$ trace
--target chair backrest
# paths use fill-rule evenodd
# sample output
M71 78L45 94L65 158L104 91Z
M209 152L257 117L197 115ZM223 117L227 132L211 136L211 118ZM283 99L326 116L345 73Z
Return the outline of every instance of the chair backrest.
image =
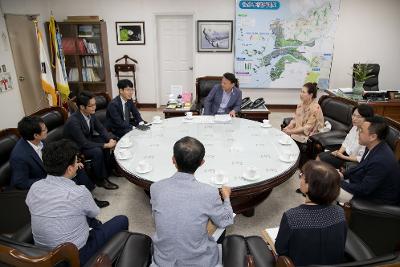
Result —
M5 187L6 187L10 184L11 174L11 169L9 161L10 156L13 149L20 137L17 128L9 128L0 131L0 192Z
M378 80L378 78L380 70L380 65L378 64L368 64L368 65L371 69L371 73L370 71L369 75L374 75L374 76L366 80L363 86L365 91L379 91ZM355 85L354 75L353 73L352 86L353 88ZM359 65L357 64L353 64L353 68L357 67ZM362 65L367 65L365 64L359 64Z
M96 104L96 112L95 114L97 119L104 125L105 125L106 121L106 113L108 105L111 100L109 95L106 93L97 93L95 94Z
M196 78L196 104L200 104L202 108L205 99L211 90L216 84L220 84L222 79L222 76L206 76L202 77Z
M396 157L400 164L400 123L391 119L386 117L386 121L389 126L389 131L387 136L385 140L392 149Z
M353 199L350 203L351 207L351 211L349 224L349 228L366 243L369 248L378 256L400 250L400 206L385 205L373 203L365 200Z
M52 267L57 266L80 267L79 258L79 252L76 246L71 243L64 243L52 250L43 249L33 245L15 241L0 235L0 265L5 264L8 266L40 267Z
M46 142L50 142L59 140L63 138L63 128L68 115L67 111L64 108L60 107L49 107L51 108L47 108L40 110L32 115L38 116L42 118L44 121L48 130L48 137L46 138Z
M321 107L325 120L329 121L332 126L332 130L343 131L347 132L351 129L352 125L352 111L354 107L353 103L342 98L325 95L319 99L319 103Z

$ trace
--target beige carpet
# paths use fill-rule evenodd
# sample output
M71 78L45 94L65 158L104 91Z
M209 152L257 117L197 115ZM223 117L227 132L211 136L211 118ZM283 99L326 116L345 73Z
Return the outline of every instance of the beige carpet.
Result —
M96 188L94 193L97 198L110 201L111 205L109 207L101 209L99 219L103 221L111 218L116 215L123 214L128 216L130 225L129 230L133 232L139 232L152 236L155 230L154 223L151 213L151 208L149 203L149 199L142 189L131 183L123 177L111 177L111 180L121 187L117 190L105 190L102 188ZM263 228L277 226L279 225L281 217L284 211L303 203L304 199L301 195L294 193L295 189L299 187L299 181L297 172L292 178L274 189L268 198L255 209L255 215L249 218L241 215L236 216L234 225L227 229L227 234L256 235L260 235ZM278 129L283 118L288 116L288 113L283 113L273 112L270 116L271 124ZM160 115L163 117L161 112L155 112L145 111L141 113L145 120L151 121L153 116Z

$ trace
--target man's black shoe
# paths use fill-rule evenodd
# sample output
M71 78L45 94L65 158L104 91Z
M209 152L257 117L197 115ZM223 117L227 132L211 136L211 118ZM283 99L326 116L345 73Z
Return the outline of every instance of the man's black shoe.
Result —
M111 182L107 179L105 178L102 182L97 185L101 187L102 187L108 190L115 190L119 188L119 186Z
M102 201L95 198L94 199L94 200L96 204L99 208L103 208L108 206L111 204L107 201Z

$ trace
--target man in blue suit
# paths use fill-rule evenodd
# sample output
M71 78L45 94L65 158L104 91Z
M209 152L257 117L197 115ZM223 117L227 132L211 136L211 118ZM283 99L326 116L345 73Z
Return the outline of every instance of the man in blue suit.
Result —
M203 114L205 115L228 114L232 117L236 117L237 113L240 111L240 107L242 102L242 92L240 91L238 81L234 74L230 73L224 73L222 79L221 84L215 85L209 93L204 102L204 110Z
M132 99L133 93L133 85L131 81L127 79L119 81L117 85L119 90L119 96L116 97L108 104L106 116L107 120L107 126L111 129L112 133L120 138L127 133L132 130L133 126L141 128L142 124L144 127L144 122L141 116ZM131 120L131 113L132 117L133 120Z
M96 101L94 96L91 92L83 91L77 97L77 103L79 110L70 116L64 126L64 137L73 141L76 143L86 159L91 160L94 174L97 185L109 190L119 189L117 185L107 180L111 173L111 150L115 147L116 143L115 136L108 132L99 120L95 117Z
M40 117L34 116L23 117L18 124L18 130L22 138L17 143L13 149L10 158L10 163L12 172L11 179L11 186L23 190L29 190L32 184L42 179L46 178L47 174L42 161L42 150L45 145L44 142L47 136L47 128L44 122ZM83 168L83 164L79 163L78 164L79 169L76 176L73 180L79 185L84 185L91 192L95 187L86 174ZM96 204L100 207L105 207L110 204L106 201L102 201L95 199Z
M348 170L342 174L343 178L350 181L341 181L341 192L338 199L341 202L347 202L352 198L360 198L383 204L398 204L400 201L400 166L396 159L392 150L384 140L388 132L388 127L385 122L384 118L377 116L366 118L362 125L359 134L359 144L366 146L366 150L359 164L355 167Z

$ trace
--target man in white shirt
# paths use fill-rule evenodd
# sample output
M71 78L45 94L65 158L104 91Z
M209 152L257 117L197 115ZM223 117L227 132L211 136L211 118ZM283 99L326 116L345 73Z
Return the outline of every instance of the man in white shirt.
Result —
M100 212L89 191L83 186L76 185L71 179L75 177L76 173L79 168L76 155L80 151L73 142L64 139L48 144L43 151L43 162L45 170L48 174L46 178L38 181L31 186L26 199L26 203L31 214L31 221L33 237L36 245L46 248L53 249L62 243L71 242L79 249L80 259L80 263L82 266L109 240L117 233L128 229L128 220L126 216L120 215L103 224L95 218Z

